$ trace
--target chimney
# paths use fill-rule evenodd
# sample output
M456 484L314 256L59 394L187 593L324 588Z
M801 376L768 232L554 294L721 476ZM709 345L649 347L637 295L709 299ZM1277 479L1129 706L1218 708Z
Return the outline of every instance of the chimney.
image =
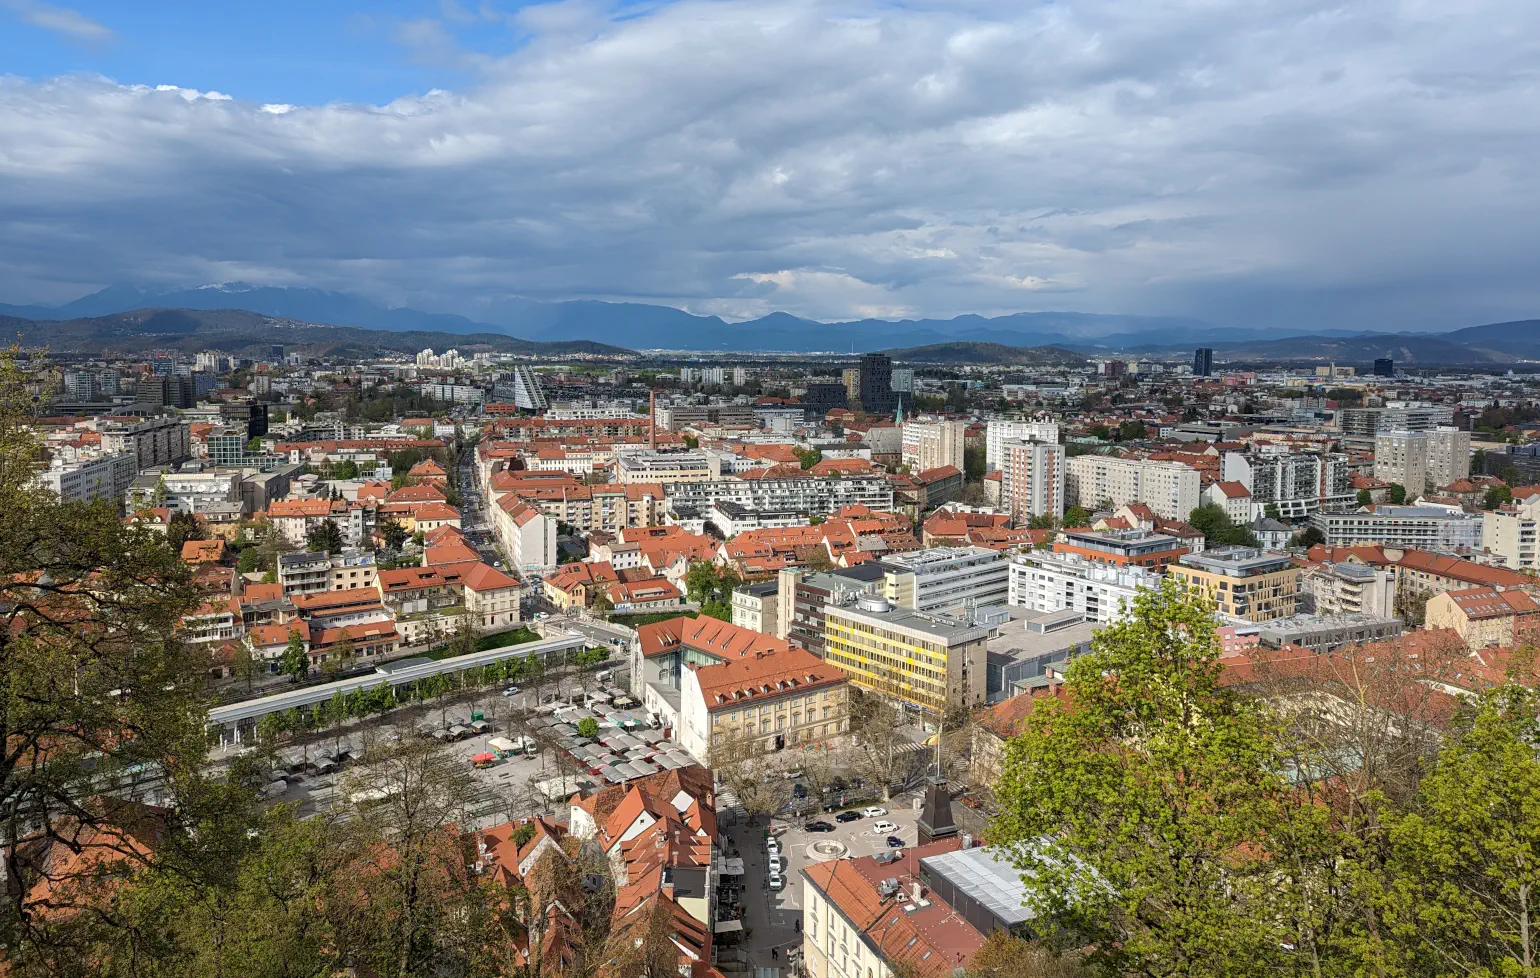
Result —
M915 903L919 903L923 895L923 890L921 884L917 881L912 883L911 898L911 902Z

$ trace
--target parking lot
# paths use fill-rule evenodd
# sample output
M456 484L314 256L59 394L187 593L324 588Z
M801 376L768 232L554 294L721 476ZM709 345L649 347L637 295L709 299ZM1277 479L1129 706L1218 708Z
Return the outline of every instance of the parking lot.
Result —
M886 802L864 803L854 808L858 811L869 803L887 810L882 818L897 825L895 832L873 833L878 818L865 817L846 823L837 822L834 812L788 822L778 818L769 824L733 825L726 832L731 847L726 855L744 859L743 889L738 900L744 911L742 920L746 936L741 945L747 966L789 968L787 950L801 947L802 869L821 860L807 848L814 842L834 840L844 846L846 856L857 857L888 851L886 837L890 834L902 840L907 848L917 844L918 794L906 793ZM767 883L769 857L766 840L773 837L777 840L784 887L773 892ZM804 823L822 820L834 826L833 832L807 832Z

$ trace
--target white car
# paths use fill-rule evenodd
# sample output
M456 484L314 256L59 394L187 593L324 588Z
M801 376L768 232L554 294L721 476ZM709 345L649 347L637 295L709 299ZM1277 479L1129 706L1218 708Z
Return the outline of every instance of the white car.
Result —
M768 870L771 875L778 875L784 870L784 865L781 857L773 855L768 858L767 865Z
M898 831L898 826L890 821L883 820L876 823L872 826L872 834L885 835Z
M782 889L784 885L784 879L779 873L770 873L767 878L768 888L773 891L778 891Z
M862 810L862 816L870 818L880 818L888 814L887 809L880 807L868 807Z

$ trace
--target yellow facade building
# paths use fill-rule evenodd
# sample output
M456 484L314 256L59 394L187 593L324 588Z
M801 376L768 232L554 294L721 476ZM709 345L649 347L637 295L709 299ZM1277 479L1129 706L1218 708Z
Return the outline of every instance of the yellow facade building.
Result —
M959 617L893 607L883 598L867 597L850 606L828 605L825 610L824 633L824 659L847 674L853 683L866 690L938 713L956 707L972 709L985 705L987 642L993 627Z

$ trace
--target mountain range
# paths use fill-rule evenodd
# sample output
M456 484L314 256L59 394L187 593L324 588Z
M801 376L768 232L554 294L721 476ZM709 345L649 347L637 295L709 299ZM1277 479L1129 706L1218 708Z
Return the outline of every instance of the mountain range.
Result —
M0 314L33 321L80 321L145 310L246 310L278 321L346 326L385 332L515 337L538 344L586 340L619 348L706 351L857 352L918 349L966 342L1022 349L1054 347L1088 355L1161 355L1211 345L1222 359L1336 359L1356 363L1387 355L1399 362L1430 365L1496 363L1540 358L1540 320L1475 326L1444 333L1396 333L1332 330L1301 333L1219 325L1191 318L1035 311L992 317L967 314L948 319L862 320L826 323L779 312L745 322L730 323L718 317L696 315L672 307L629 302L504 300L483 306L479 318L386 305L358 295L307 288L224 284L171 289L119 284L58 306L0 304ZM998 349L980 348L974 352L988 359L1002 355Z

